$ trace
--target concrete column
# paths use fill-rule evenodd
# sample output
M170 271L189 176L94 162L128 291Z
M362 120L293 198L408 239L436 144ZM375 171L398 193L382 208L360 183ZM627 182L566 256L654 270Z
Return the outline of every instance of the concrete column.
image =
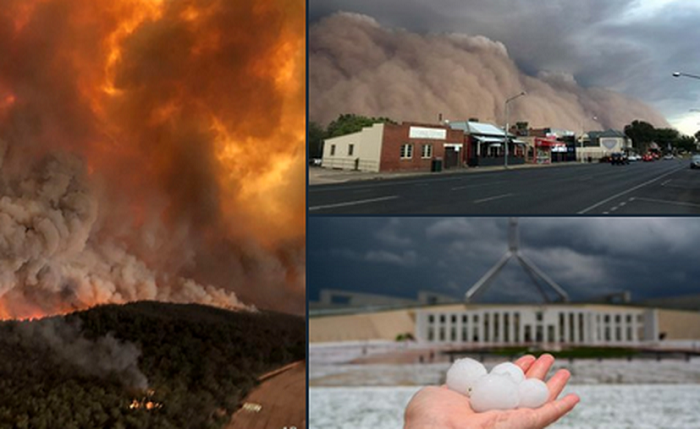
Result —
M493 311L491 313L491 320L489 320L491 331L491 342L492 344L496 343L496 333L497 335L496 326L496 318L498 314L497 312Z
M658 341L659 330L658 329L658 324L657 311L652 309L644 310L644 322L645 340L654 342Z
M523 314L522 311L519 315L519 328L518 326L519 334L519 342L521 343L525 342L525 327Z
M462 341L463 314L458 314L455 316L457 317L456 330L456 336L455 341L462 344L463 340Z
M632 342L636 344L639 340L638 335L638 325L637 320L638 316L639 315L636 314L632 315L632 325L631 323L632 331Z
M515 325L515 321L514 312L509 312L509 324L508 328L509 336L509 343L511 344L515 343L515 328L514 330Z
M500 343L504 343L505 324L505 320L504 314L506 313L500 312L497 313L498 323L497 333L498 335L498 342Z
M447 313L446 316L445 341L447 342L452 342L451 333L453 325L452 322L452 318L453 314L451 313Z
M464 317L468 318L467 319L467 321L463 323L462 330L466 329L467 333L467 337L463 337L465 343L470 343L472 340L472 334L471 330L472 326L470 316L471 318L471 314L467 313L466 312Z
M483 344L484 343L484 339L485 327L484 329L485 321L485 313L483 312L479 312L478 315L479 318L477 323L479 335L479 344Z
M427 333L427 314L423 312L417 312L417 319L414 334L415 338L419 340L427 341L428 336Z
M564 315L564 322L563 326L564 330L564 335L565 343L569 343L570 341L569 330L570 326L569 317L569 311L561 313Z

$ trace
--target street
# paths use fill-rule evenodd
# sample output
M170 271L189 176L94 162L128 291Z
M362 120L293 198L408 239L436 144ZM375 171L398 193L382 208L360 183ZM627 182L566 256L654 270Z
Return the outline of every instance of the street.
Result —
M244 406L235 413L230 424L226 429L304 429L306 425L306 364L304 360L287 366L283 370L271 373L267 376L261 377L262 383L246 397Z
M688 160L675 159L615 166L597 163L546 168L530 168L459 174L420 176L386 180L358 181L339 184L308 186L309 214L418 214L543 215L575 214L586 215L659 215L700 213L700 170L690 170Z

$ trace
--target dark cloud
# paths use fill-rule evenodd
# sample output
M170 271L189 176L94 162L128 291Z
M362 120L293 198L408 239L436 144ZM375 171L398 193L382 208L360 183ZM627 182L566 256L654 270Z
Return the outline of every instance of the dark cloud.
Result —
M314 23L337 11L355 12L374 17L382 27L403 29L421 34L458 33L473 36L481 35L504 44L510 56L521 70L534 77L543 71L571 75L583 87L602 87L640 99L658 109L676 126L687 132L694 132L697 120L689 122L688 109L700 107L695 105L700 95L700 83L689 79L674 79L670 74L677 70L700 75L700 67L697 61L697 41L700 36L700 6L679 1L625 0L610 2L594 0L584 2L523 0L516 2L507 0L485 1L438 0L433 2L386 0L379 2L364 0L309 0L310 21ZM314 46L311 38L310 49Z
M334 218L309 218L308 265L308 293L311 300L316 300L320 289L339 289L416 298L418 290L428 290L460 297L500 258L507 248L507 218ZM697 264L697 243L700 239L700 223L691 218L553 218L520 218L520 232L523 252L575 299L589 299L613 292L631 291L633 299L695 293L700 275L700 268ZM511 262L481 299L485 301L530 301L539 299L538 293L518 264ZM387 228L394 232L389 242L383 238Z

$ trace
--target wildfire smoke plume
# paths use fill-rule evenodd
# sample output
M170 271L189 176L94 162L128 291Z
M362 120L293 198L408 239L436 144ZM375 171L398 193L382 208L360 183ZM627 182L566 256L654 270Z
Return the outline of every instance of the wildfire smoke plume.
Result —
M305 4L298 0L235 2L220 0L123 0L104 2L69 0L7 0L0 11L0 313L0 318L29 317L65 312L101 303L151 299L242 307L239 300L259 306L293 313L304 309L304 238Z

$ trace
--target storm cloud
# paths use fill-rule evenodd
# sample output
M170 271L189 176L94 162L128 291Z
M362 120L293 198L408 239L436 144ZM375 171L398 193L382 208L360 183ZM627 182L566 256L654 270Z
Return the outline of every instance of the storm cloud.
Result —
M335 218L310 218L308 281L309 299L316 300L321 289L339 289L414 298L420 290L434 291L460 298L507 250L507 218ZM520 218L521 250L576 300L593 299L609 293L630 291L634 300L656 297L696 293L700 267L696 264L698 251L696 243L700 240L700 223L691 218ZM526 275L516 263L510 262L481 299L485 301L540 301L539 294ZM398 263L399 255L411 255L410 263ZM371 255L396 255L396 257L372 258L362 256ZM386 241L387 231L391 231L391 239Z
M439 0L432 2L385 0L380 2L336 0L311 0L309 4L311 30L310 37L310 96L313 108L315 63L314 55L319 54L321 62L334 60L327 51L316 50L317 38L313 29L318 29L339 11L353 12L371 17L377 27L389 34L401 33L409 39L424 38L435 48L436 39L441 35L445 43L456 34L472 39L484 37L506 49L514 68L528 78L544 78L544 83L551 84L548 76L562 76L563 80L582 88L599 88L637 98L649 104L683 132L690 133L697 131L697 119L687 111L694 108L700 94L700 84L690 79L674 79L670 74L675 71L700 74L695 51L700 29L697 24L700 13L700 5L674 0L626 0L611 2L596 0L581 2L558 0L544 3L533 0L513 1L499 0L487 2L472 0L457 2L453 0ZM441 76L463 99L471 96L464 79L457 81L458 74L446 75ZM595 114L603 124L621 128L614 118L606 118L606 112L595 112L590 103L582 103L585 121ZM486 120L498 120L502 112L481 111L460 113ZM429 57L435 68L446 62L437 58L445 49L415 52ZM375 33L373 37L352 39L359 52L378 37ZM563 118L560 126L578 129L581 121L572 123ZM629 112L653 122L659 117L648 117L641 111ZM349 32L341 27L334 30L354 37L357 30ZM568 115L576 117L581 113L568 107ZM367 76L355 75L353 79L361 83ZM474 73L475 65L470 62L466 69ZM539 117L525 119L538 125ZM572 91L578 98L587 91ZM430 112L428 119L434 119L438 112ZM394 52L390 49L384 52L393 57ZM386 49L388 45L383 42L377 45ZM608 104L599 107L610 109ZM329 33L327 26L322 33Z

